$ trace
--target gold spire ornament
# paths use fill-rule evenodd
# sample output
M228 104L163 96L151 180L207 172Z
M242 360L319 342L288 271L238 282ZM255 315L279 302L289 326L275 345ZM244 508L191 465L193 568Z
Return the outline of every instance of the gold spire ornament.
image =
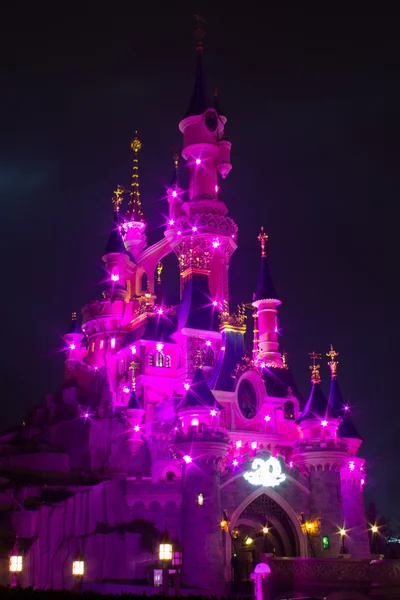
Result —
M161 261L159 261L159 262L156 269L157 273L157 283L160 284L161 282L161 276L163 268L163 265Z
M133 161L133 168L130 198L128 203L128 207L126 215L130 221L139 222L143 222L143 215L140 198L139 181L139 175L138 154L142 146L142 144L138 136L138 132L135 130L135 135L131 143L131 148L134 154Z
M75 311L73 312L72 313L72 319L74 322L77 318L77 315Z
M310 357L312 361L312 365L310 365L311 375L311 380L312 384L319 384L321 381L319 368L320 370L320 366L316 361L320 359L321 359L321 355L313 351L313 352L309 354L309 358Z
M333 345L331 343L330 347L330 351L326 354L327 357L331 359L328 363L331 373L331 377L332 379L336 379L337 375L337 367L339 363L339 362L335 360L336 358L339 354L333 349Z
M121 203L122 205L123 199L123 195L125 191L123 187L121 185L117 185L117 189L113 192L114 194L113 198L112 199L112 203L114 207L114 211L118 213Z
M268 240L268 236L264 231L264 226L261 226L261 231L259 235L258 236L258 241L260 242L261 246L261 257L265 257L266 255L265 249L266 243Z
M288 369L287 356L287 352L283 352L281 356L282 364L282 368L284 369Z

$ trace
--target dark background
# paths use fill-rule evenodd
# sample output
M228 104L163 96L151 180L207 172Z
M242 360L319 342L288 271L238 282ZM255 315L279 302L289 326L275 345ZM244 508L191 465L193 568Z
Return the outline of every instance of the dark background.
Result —
M70 322L70 313L100 294L103 275L101 258L111 226L111 197L117 183L130 185L132 155L129 144L136 127L144 144L140 154L141 199L150 230L149 242L160 239L167 207L164 194L172 172L172 146L182 144L177 125L187 108L194 78L193 13L199 12L207 19L204 58L209 91L218 86L221 104L228 119L226 134L232 142L232 171L220 192L239 226L238 249L231 262L232 307L240 300L250 301L256 284L259 256L258 233L262 223L270 237L268 253L275 284L284 302L279 314L283 345L304 395L309 393L309 351L327 352L331 342L340 353L339 382L364 440L363 453L367 459L367 495L376 500L380 512L400 518L399 418L400 408L397 376L399 368L398 267L397 205L399 196L398 173L399 48L396 14L327 12L320 4L274 3L258 12L255 3L243 3L241 12L233 12L232 2L172 2L143 4L94 3L3 3L0 18L0 74L1 322L1 424L3 428L22 421L25 410L54 390L62 373L62 336ZM324 389L329 387L329 375L324 356L322 374ZM169 261L164 277L178 281Z

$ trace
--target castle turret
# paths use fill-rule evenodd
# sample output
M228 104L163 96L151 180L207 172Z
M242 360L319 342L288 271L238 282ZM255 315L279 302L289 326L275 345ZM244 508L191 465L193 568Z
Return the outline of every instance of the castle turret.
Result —
M265 233L262 226L261 231L258 237L261 245L261 261L259 277L256 292L253 299L253 305L257 310L258 332L258 357L264 361L267 366L282 366L281 354L279 352L278 331L277 308L281 303L272 281L265 250L266 244L268 237Z
M84 334L81 329L78 323L77 318L76 312L73 312L70 326L67 332L64 336L64 338L67 344L66 367L68 371L73 370L76 363L78 361L82 358L82 342L84 338Z
M108 283L103 293L104 298L119 299L126 300L128 295L126 288L126 272L129 261L122 236L122 225L120 215L120 206L122 202L123 188L117 185L112 201L114 209L113 227L102 259L109 278Z

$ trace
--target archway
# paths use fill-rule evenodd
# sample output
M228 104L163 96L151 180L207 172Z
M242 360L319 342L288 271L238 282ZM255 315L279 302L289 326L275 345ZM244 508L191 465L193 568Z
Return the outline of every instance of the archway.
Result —
M249 582L252 571L257 563L262 562L266 554L284 557L307 556L307 545L296 515L288 503L278 494L271 489L259 488L245 499L237 508L232 515L230 523L231 527L231 536L227 537L226 552L226 561L232 568L232 579L237 583Z

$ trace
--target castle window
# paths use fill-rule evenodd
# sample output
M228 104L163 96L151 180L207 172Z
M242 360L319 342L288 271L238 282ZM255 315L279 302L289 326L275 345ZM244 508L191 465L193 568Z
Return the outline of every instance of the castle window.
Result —
M146 273L143 273L141 280L141 288L142 292L147 292L148 290L148 278Z
M94 352L95 348L95 342L92 342L91 345L91 352Z
M284 418L290 420L294 420L295 416L294 411L294 403L290 401L288 401L284 403Z
M149 366L152 367L154 366L154 356L155 355L151 354L149 356Z
M165 366L166 368L170 368L171 366L171 358L170 356L166 356L165 359Z
M156 367L163 367L164 365L164 356L163 352L159 351L157 351L156 354Z
M172 483L173 482L175 477L175 473L168 471L166 474L166 479L168 483Z
M215 362L215 357L213 349L211 347L207 347L206 354L205 352L204 366L214 366Z
M102 350L104 347L104 341L105 340L101 339L99 345L100 350Z

